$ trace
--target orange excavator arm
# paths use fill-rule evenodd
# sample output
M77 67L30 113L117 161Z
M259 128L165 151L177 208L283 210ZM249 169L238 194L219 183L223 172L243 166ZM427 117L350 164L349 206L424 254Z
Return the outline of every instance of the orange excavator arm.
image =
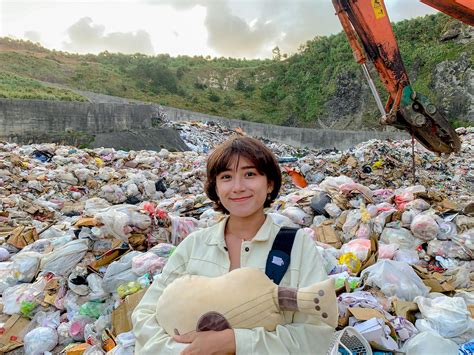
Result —
M407 131L429 150L440 153L459 152L461 144L458 136L447 120L436 107L423 95L414 91L410 84L383 0L332 0L338 17L348 38L356 60L361 65L382 116L381 122ZM474 0L420 0L452 16L471 24L474 20ZM387 102L384 106L371 79L366 63L367 59L371 61L375 67L382 82L389 94Z

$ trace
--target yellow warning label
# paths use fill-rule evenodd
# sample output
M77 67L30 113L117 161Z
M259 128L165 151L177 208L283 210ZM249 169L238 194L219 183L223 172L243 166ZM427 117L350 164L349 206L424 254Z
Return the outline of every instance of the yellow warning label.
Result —
M378 19L386 16L386 15L383 4L383 0L371 0L371 2L374 12L376 19Z

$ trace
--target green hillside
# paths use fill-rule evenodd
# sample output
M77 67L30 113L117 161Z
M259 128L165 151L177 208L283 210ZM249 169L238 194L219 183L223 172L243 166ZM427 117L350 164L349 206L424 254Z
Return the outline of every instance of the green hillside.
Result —
M287 58L276 50L274 60L244 60L240 59L180 56L173 58L168 55L147 56L139 54L127 55L104 52L98 55L78 55L46 49L31 42L0 38L0 97L13 98L82 101L87 99L68 89L70 88L145 101L222 116L269 123L306 126L317 126L318 119L327 113L327 102L337 96L337 81L342 72L356 81L363 81L360 69L354 59L344 33L326 37L318 37L301 46L298 53ZM394 27L405 64L415 88L435 100L435 94L431 85L434 66L441 62L457 58L467 50L471 63L474 58L474 46L460 44L454 41L440 41L441 34L455 21L441 13L396 23ZM366 108L366 122L376 121L377 113L372 104ZM379 86L380 94L385 97L385 91Z

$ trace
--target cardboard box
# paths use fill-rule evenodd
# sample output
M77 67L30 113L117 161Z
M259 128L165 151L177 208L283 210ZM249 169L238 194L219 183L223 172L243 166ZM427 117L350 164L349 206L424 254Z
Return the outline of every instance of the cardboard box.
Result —
M34 227L28 228L25 226L21 226L14 229L12 233L8 239L7 243L12 245L19 249L23 249L26 246L34 242L39 239L38 233Z
M419 310L418 306L415 302L411 302L405 301L399 299L395 299L392 304L396 315L399 316L403 317L410 321L411 323L415 324L416 319L415 317L415 313Z
M6 322L3 327L4 331L2 335L0 335L0 353L2 354L15 349L19 347L23 346L23 338L27 330L31 320L22 317L19 315L12 315Z
M327 244L338 249L341 248L342 244L341 240L332 226L333 222L332 220L327 220L322 223L316 227L312 227L315 233L316 240L322 243Z
M88 264L88 269L93 272L100 275L100 273L99 269L103 266L109 265L111 263L125 254L131 250L128 248L117 247L117 248L112 249L101 255L98 259L94 261L89 265Z
M416 273L422 280L425 285L431 288L431 292L438 292L442 293L454 291L455 289L451 283L451 277L446 277L436 272L431 272L427 270L427 269L417 265L411 265Z
M139 303L147 290L148 289L143 289L132 295L127 296L121 305L116 309L112 313L112 330L114 335L116 336L121 333L130 331L133 327L131 317L133 311Z

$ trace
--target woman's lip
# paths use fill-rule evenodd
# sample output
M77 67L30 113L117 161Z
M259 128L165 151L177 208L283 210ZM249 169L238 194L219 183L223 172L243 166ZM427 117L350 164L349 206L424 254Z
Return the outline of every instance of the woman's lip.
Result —
M231 201L238 202L246 200L250 198L252 196L248 196L246 197L234 198L230 198Z

